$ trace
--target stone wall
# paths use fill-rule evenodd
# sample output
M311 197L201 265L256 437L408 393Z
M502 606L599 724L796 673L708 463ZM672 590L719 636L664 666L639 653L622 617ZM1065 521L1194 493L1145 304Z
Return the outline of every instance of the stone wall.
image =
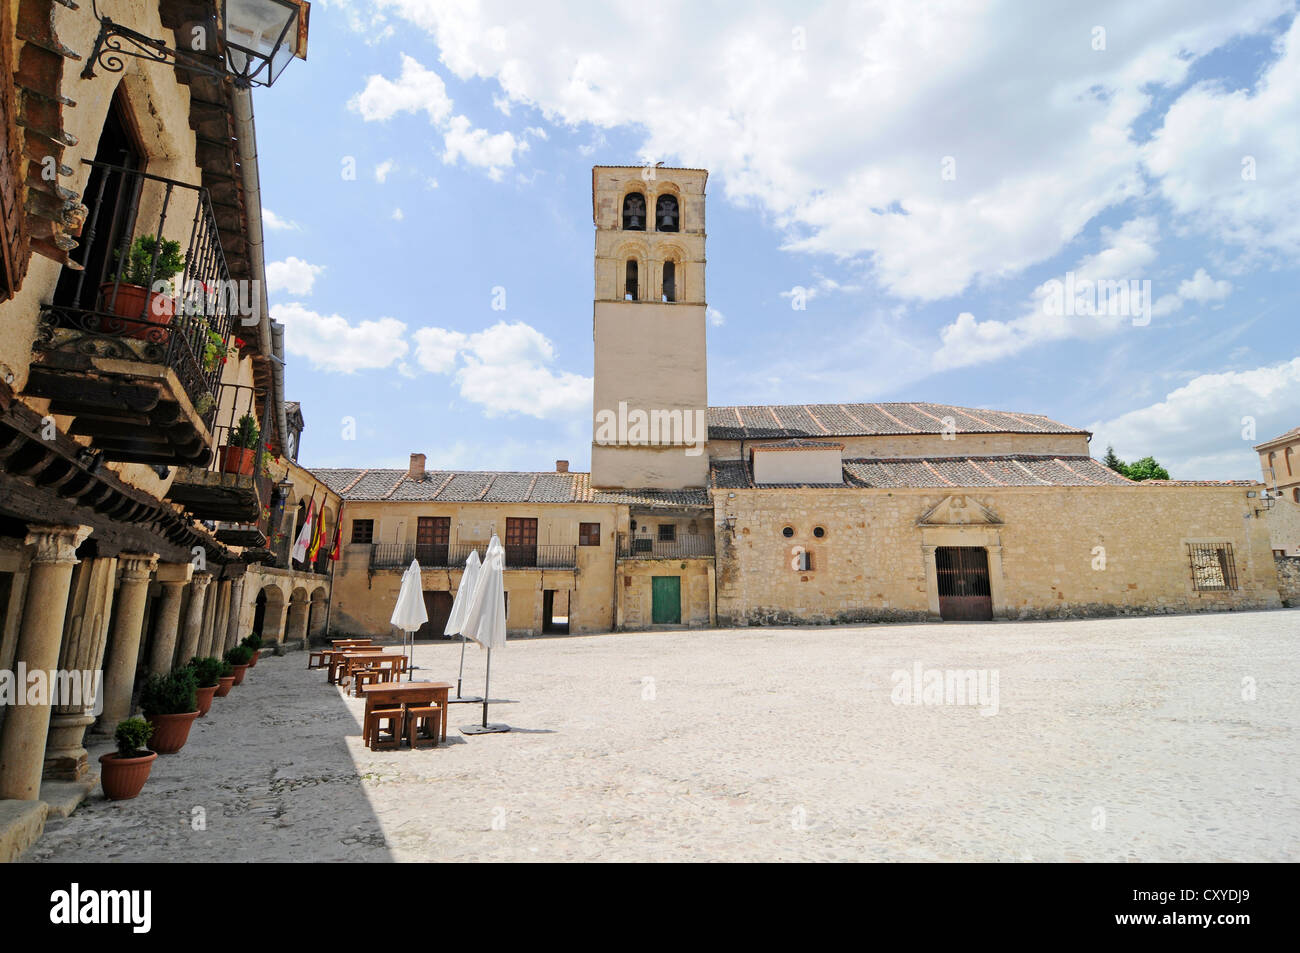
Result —
M1275 561L1278 579L1279 593L1284 605L1292 607L1300 607L1300 556L1289 556L1275 555Z
M1265 519L1270 531L1271 545L1274 550L1280 550L1290 556L1300 556L1300 505L1293 501L1288 497L1276 499L1270 509L1265 512Z
M1276 607L1280 604L1266 523L1252 517L1244 487L1133 487L1059 487L932 490L764 489L729 492L716 500L718 621L720 625L922 620L940 617L933 549L938 546L974 546L987 548L995 617L1017 619ZM1187 542L1231 542L1239 586L1231 591L1195 591L1192 585ZM797 568L800 553L808 553L809 569Z

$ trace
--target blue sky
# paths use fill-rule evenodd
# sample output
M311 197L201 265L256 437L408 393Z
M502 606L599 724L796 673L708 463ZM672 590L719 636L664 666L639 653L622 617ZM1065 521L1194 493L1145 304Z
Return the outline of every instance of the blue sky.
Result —
M708 168L709 397L716 404L923 400L1037 413L1095 430L1094 457L1111 441L1126 459L1153 453L1179 478L1257 477L1252 445L1300 424L1300 340L1296 319L1300 205L1300 37L1292 2L1188 2L1135 10L1132 4L971 4L958 16L918 3L683 4L575 3L562 19L547 4L316 0L308 56L256 97L273 316L287 325L288 397L302 402L307 424L300 459L309 466L403 466L410 451L426 452L431 467L549 469L558 456L586 470L591 436L592 165L655 161ZM1150 284L1151 316L1049 315L1045 296L1069 275Z

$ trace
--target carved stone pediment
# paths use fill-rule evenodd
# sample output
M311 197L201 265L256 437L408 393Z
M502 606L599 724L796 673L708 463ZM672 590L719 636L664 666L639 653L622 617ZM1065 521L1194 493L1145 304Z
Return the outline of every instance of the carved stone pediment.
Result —
M990 509L971 496L963 494L956 494L946 498L923 514L917 521L920 526L987 525L1002 525L1003 521Z

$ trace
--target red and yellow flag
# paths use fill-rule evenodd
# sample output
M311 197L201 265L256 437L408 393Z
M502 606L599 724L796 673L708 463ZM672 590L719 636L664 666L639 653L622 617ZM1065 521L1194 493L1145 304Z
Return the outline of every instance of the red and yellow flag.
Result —
M311 535L308 547L307 560L309 563L317 560L321 545L322 539L322 526L324 515L324 505L313 524L311 531Z
M331 551L328 556L331 561L336 561L340 559L341 551L342 504L337 515Z

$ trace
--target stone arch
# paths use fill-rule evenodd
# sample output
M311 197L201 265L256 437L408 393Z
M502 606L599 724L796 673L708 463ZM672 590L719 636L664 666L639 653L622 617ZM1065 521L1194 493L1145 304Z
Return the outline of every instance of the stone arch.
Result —
M252 631L260 633L267 644L283 641L283 630L285 614L285 601L282 589L274 583L266 583L255 597Z
M325 628L328 606L328 597L325 587L320 586L311 592L309 603L309 612L307 630L308 638L316 638L325 634Z
M289 602L285 635L285 641L305 640L307 636L310 603L307 591L304 587L299 586L293 590Z
M620 221L622 229L626 231L646 231L650 208L645 189L639 184L633 184L625 190L620 205Z

